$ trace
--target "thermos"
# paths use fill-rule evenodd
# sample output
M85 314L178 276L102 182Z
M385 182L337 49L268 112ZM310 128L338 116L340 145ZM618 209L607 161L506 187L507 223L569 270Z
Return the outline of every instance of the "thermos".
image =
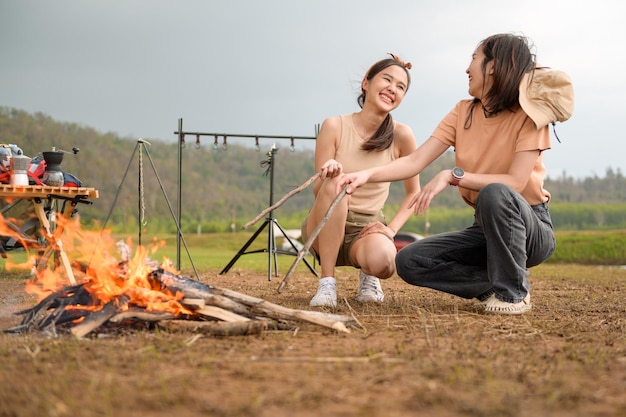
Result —
M11 174L10 180L10 184L16 186L25 186L29 185L29 181L27 172L31 158L24 155L18 155L20 154L12 156L10 160Z

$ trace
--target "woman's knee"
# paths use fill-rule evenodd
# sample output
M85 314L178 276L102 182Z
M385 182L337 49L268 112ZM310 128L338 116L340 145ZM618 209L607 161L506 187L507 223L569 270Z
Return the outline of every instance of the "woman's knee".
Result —
M479 192L477 198L477 205L479 201L484 203L496 200L500 200L508 194L511 188L501 183L492 183L483 187Z
M490 212L500 212L501 208L512 200L514 191L506 185L499 183L491 183L482 188L478 194L476 201L476 208L477 212L489 213Z
M307 228L309 234L317 227L319 222L323 219L332 203L336 197L336 190L337 180L333 178L334 179L326 179L318 191L314 202L309 214ZM332 217L333 219L337 219L341 217L345 218L348 210L349 198L344 198L336 204Z
M430 254L433 252L425 240L420 240L401 249L395 256L395 261L396 273L403 279L428 272L432 268L433 264Z
M380 244L374 247L372 245L359 247L355 254L357 263L367 274L376 276L381 279L385 279L389 278L395 274L395 257L396 253L395 246L391 245L391 248L383 247Z
M337 190L337 185L340 177L336 177L332 178L328 178L324 180L318 192L319 196L319 193L323 193L324 196L333 198L333 200L337 193L336 188Z
M396 273L402 278L406 277L408 273L409 269L410 257L411 259L409 246L403 248L396 254L395 259L395 265Z
M375 275L377 277L381 279L387 279L393 276L396 271L395 266L395 262L393 257L389 257L382 261L372 266L374 271L371 275Z

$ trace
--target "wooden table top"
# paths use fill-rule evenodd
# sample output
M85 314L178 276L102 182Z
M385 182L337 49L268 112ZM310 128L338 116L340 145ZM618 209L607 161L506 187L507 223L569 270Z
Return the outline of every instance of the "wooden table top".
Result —
M40 185L18 185L0 184L0 198L38 198L47 198L50 196L60 196L70 198L84 196L88 198L99 198L99 192L95 188L77 187L67 187Z

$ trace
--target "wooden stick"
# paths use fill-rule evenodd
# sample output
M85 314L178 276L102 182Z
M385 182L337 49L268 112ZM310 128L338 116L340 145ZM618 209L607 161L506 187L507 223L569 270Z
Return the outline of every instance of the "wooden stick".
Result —
M301 250L300 250L296 259L283 279L280 283L276 292L280 293L282 289L287 283L295 270L298 264L304 257L308 253L310 248L322 229L326 224L341 200L345 197L347 184L346 184L341 191L335 198L330 205L324 217L316 227L309 237Z
M293 320L294 319L311 323L330 328L345 333L351 333L346 324L354 328L355 322L351 317L317 311L302 310L294 309L278 305L265 300L247 295L231 290L219 288L214 288L215 293L234 300L250 307L255 314L275 319Z
M153 311L149 312L144 310L138 310L134 310L124 311L117 314L109 319L109 322L114 323L120 323L126 320L135 320L147 322L160 322L166 320L172 320L176 318L175 314L168 312L163 312Z
M197 310L193 312L201 316L213 318L223 321L228 322L241 322L250 321L250 319L248 318L232 312L228 310L223 309L219 307L209 305Z
M130 297L126 295L121 295L108 302L104 307L88 316L85 320L71 328L71 333L78 338L83 337L107 321L118 313L124 305L125 306L130 301Z
M283 204L287 199L303 190L316 180L319 177L320 173L316 173L315 175L310 178L305 182L301 185L289 192L276 203L269 207L265 209L252 220L244 225L243 224L242 229L245 229L253 225L257 222L264 216L275 209Z

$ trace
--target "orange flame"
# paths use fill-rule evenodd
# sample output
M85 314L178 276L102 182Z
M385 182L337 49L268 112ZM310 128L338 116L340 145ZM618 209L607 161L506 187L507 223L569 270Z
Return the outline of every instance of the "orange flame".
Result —
M149 255L153 255L166 243L154 239L150 247L138 246L133 255L131 239L115 241L110 230L98 232L81 229L77 218L73 221L67 221L60 213L56 218L56 225L62 232L57 234L67 254L82 271L83 277L79 281L92 296L95 301L92 307L96 310L108 302L122 295L130 296L130 301L127 306L136 306L144 308L148 311L163 311L175 314L191 314L178 302L183 298L183 294L172 294L161 289L153 289L149 279L150 272L159 267L178 274L169 259L164 258L161 265L151 259ZM40 300L69 283L63 267L53 265L52 255L48 266L33 268L40 259L37 254L30 254L32 247L10 226L11 222L5 220L0 214L0 235L21 238L25 249L29 250L28 261L21 263L13 263L8 259L4 266L8 269L30 270L34 272L34 278L26 283L26 291L31 294L36 294ZM47 245L54 245L54 241L49 241Z

